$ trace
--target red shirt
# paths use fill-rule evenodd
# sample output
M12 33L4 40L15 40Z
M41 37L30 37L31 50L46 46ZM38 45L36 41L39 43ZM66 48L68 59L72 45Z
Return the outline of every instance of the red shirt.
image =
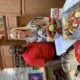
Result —
M53 59L55 52L54 45L50 43L46 42L41 42L37 43L31 43L25 47L27 48L25 52L20 55L24 58L24 59L26 63L27 63L31 66L42 67L45 65L45 62Z

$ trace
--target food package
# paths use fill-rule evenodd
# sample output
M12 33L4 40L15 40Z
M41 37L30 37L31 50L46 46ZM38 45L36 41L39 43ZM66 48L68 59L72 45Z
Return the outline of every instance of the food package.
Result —
M62 14L62 22L63 34L63 38L66 39L72 39L70 40L75 39L80 39L80 0L79 2L66 11Z

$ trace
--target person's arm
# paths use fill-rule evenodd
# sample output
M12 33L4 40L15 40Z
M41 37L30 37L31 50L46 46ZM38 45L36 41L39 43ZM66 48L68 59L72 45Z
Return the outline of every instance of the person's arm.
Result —
M45 65L47 67L54 66L58 65L62 63L63 62L59 59L60 60L51 60L46 62Z
M37 37L34 36L26 38L26 42L29 43L31 43L36 42L36 38Z
M45 60L41 58L37 58L39 59L33 59L29 61L29 65L31 66L40 67L44 67L45 65Z

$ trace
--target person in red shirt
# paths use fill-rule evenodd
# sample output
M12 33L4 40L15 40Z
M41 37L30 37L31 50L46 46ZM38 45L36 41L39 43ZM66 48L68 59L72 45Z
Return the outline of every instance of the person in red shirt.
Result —
M23 58L25 62L31 66L37 67L41 67L45 66L45 64L47 61L55 59L55 57L56 53L54 44L49 42L37 42L39 43L35 42L34 43L30 43L28 44L24 47L20 45L18 45L16 44L9 47L9 52L12 54L20 54Z

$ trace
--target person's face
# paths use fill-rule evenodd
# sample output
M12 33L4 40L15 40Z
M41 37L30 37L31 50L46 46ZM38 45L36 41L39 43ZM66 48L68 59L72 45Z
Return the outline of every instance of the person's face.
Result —
M23 47L20 45L15 45L14 52L16 55L19 54L23 53L24 51L24 47Z
M24 39L25 37L25 32L20 30L16 30L11 33L14 37L16 39Z

